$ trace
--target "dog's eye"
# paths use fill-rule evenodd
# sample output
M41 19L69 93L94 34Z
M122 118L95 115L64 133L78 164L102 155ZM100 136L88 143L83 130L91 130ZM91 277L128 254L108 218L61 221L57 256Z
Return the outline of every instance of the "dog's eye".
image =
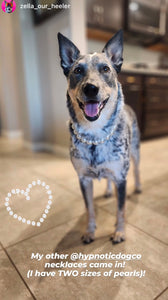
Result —
M74 69L74 73L77 74L81 74L82 72L82 68L81 67L77 67Z
M105 73L110 71L110 68L107 66L103 66L103 70Z

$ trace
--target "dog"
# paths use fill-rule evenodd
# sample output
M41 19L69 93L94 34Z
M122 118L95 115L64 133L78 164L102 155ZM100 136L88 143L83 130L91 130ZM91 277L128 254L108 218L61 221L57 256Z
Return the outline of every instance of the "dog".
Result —
M111 238L114 244L119 243L125 240L124 216L125 206L127 173L128 173L130 162L130 157L132 156L134 165L135 187L135 192L141 192L141 188L139 174L139 163L140 157L139 153L140 137L137 121L135 114L130 107L125 104L121 85L118 80L118 73L120 72L123 61L123 33L121 29L108 41L101 53L97 53L81 55L79 49L68 39L58 32L59 53L61 60L61 66L68 82L67 97L67 106L69 110L70 118L69 126L71 143L70 146L70 154L71 160L79 178L80 187L82 192L88 214L88 222L86 232L82 237L83 243L91 243L95 238L95 228L96 228L94 207L93 202L93 179L107 178L107 185L106 196L111 196L112 192L111 182L113 181L116 187L118 203L116 229Z
M10 3L6 1L5 2L5 12L7 13L11 13L13 8L13 0L11 0L11 2Z

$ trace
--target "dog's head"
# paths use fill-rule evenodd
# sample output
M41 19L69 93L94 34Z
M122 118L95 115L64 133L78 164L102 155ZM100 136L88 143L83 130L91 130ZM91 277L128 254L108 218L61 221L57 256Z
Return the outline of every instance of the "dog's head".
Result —
M5 2L5 12L7 13L11 13L13 8L13 0L11 0L11 2L10 3L6 1Z
M122 56L123 50L123 34L121 29L113 38L108 41L103 50L102 53L89 54L82 56L76 46L68 39L58 32L59 50L61 61L61 65L68 82L68 93L71 99L78 121L82 119L93 121L97 120L102 115L102 111L106 111L107 118L110 111L111 112L116 103L116 98L118 86L117 85L117 74L121 68L123 60Z

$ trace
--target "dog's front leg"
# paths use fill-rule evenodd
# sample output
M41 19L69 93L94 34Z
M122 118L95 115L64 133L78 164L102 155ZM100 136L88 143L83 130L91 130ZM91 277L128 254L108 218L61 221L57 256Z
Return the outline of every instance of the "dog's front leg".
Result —
M116 229L112 237L111 238L114 244L117 243L119 243L125 240L125 232L124 227L125 219L124 221L125 213L125 208L126 190L126 181L123 181L116 185L117 187L117 196L118 200L117 207L117 220Z
M88 215L88 223L86 232L82 237L83 242L89 244L87 243L91 243L94 239L94 234L96 226L95 221L95 215L93 201L93 180L89 178L85 177L81 177L83 178L79 178L80 182L80 185L81 189L84 199Z
M105 197L108 198L112 196L113 195L112 190L112 184L111 179L108 178L107 181L107 185L105 193Z

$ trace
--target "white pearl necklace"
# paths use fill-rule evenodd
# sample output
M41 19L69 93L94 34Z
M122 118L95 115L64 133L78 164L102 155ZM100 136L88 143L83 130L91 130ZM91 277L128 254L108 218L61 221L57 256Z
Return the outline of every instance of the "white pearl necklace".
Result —
M94 141L92 140L87 140L87 139L82 137L82 135L78 133L73 122L71 120L70 123L72 127L74 133L78 140L80 140L82 143L90 145L97 145L102 144L106 141L110 139L110 138L113 134L116 129L116 128L118 124L118 121L117 123L112 129L110 133L104 138L95 140Z

